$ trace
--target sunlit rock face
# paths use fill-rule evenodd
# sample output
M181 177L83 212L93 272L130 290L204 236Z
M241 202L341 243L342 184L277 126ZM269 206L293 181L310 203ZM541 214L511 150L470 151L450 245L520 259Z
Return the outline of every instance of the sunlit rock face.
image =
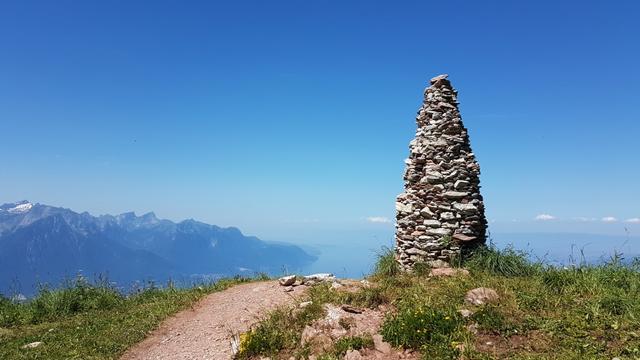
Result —
M480 168L471 149L467 130L464 126L458 108L457 95L446 75L440 75L430 80L430 86L424 91L424 102L418 111L416 136L409 144L410 156L405 160L404 191L396 198L396 259L404 270L411 270L416 263L426 263L434 266L454 261L466 250L485 243L487 222L485 217L483 199L480 193Z

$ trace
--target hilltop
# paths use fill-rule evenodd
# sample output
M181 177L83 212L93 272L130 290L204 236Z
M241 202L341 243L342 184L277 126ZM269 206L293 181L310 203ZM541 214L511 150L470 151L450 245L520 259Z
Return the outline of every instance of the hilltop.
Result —
M56 359L74 357L104 359L117 359L129 348L148 335L148 339L132 348L126 358L144 359L146 354L156 354L169 360L180 354L208 353L215 359L228 359L233 350L237 359L472 359L636 359L640 356L640 302L640 262L622 263L615 259L603 265L582 265L560 268L529 261L525 255L512 249L500 250L490 248L481 250L456 267L434 268L419 264L412 273L401 272L391 252L382 253L373 273L362 281L327 277L309 280L301 277L282 278L280 287L264 278L223 281L215 285L180 290L151 288L125 297L107 288L78 283L74 287L41 294L28 304L14 304L5 299L0 302L0 358L45 358ZM227 290L231 286L249 281L260 281ZM223 346L225 351L213 356L216 346Z

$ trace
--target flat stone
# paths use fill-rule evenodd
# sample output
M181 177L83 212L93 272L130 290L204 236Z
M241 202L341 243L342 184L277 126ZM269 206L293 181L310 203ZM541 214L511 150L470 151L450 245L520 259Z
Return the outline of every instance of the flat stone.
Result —
M469 275L469 271L465 269L455 268L434 268L436 269L432 269L429 275L431 277L444 277L463 276L467 276Z
M411 213L413 210L411 205L409 204L404 204L400 202L396 202L395 206L397 211L401 212L402 213Z
M425 207L420 210L420 214L424 216L431 216L435 214L428 208L430 207Z
M450 235L452 231L450 229L438 228L432 228L434 229L430 229L426 230L426 233L432 235L439 235L443 236Z
M455 215L451 212L443 212L440 216L441 219L446 220L451 220L455 219Z
M29 343L20 347L23 349L29 349L36 348L42 345L44 343L40 341L36 341L36 342Z
M468 181L464 180L457 180L454 184L454 188L457 190L462 190L467 188L470 184Z
M448 78L448 74L442 74L437 76L436 76L430 79L430 83L433 84L440 80L443 80Z
M466 242L475 240L477 238L474 236L470 236L458 233L453 235L452 238L459 241Z
M405 251L405 252L410 255L419 255L423 256L427 255L427 252L424 251L416 248L410 248Z
M443 181L444 177L441 172L434 171L426 174L425 178L428 183L438 183L442 181Z
M478 210L476 206L472 204L468 203L462 204L464 203L454 203L453 205L454 209L455 209L463 213L472 213L477 211Z
M468 192L448 191L443 194L443 195L445 198L454 199L458 199L463 198L468 196L469 194Z
M433 227L439 227L441 225L440 221L436 220L424 220L423 224L426 226Z

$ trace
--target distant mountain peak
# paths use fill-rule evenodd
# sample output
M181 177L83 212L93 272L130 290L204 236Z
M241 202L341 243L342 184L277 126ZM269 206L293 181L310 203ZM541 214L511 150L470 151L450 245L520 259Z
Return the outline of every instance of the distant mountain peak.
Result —
M137 217L135 213L136 212L130 211L132 212L126 212L116 216L118 217L116 218L121 219L133 219Z
M109 215L93 216L87 212L78 213L68 209L24 201L0 206L0 294L8 291L16 279L25 293L32 294L38 282L57 283L66 276L82 270L87 273L98 274L109 274L110 279L123 286L146 279L162 282L170 278L191 281L195 279L236 275L240 267L275 273L284 267L292 269L314 261L315 257L296 246L266 243L255 237L243 235L237 228L223 228L190 219L177 223L170 220L161 220L151 211L138 217L133 211L115 216Z
M0 207L0 211L5 211L9 213L15 214L28 212L29 211L33 208L33 204L27 200L23 200L15 203L10 203L4 204Z
M143 218L146 220L159 220L154 212L149 212L141 216Z

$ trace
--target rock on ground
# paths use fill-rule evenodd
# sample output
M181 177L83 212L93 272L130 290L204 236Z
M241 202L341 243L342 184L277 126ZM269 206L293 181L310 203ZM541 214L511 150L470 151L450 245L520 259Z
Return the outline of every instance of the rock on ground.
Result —
M469 304L476 305L483 305L487 303L492 303L497 302L500 298L496 291L490 288L482 287L474 289L468 291L465 296L465 302Z
M429 276L432 277L442 277L463 276L468 276L470 272L466 269L456 268L435 268L433 269L432 269Z
M285 276L280 278L279 280L279 284L282 286L292 286L296 281L296 277L295 275L291 275L289 276Z
M42 345L44 343L40 341L36 341L22 346L21 348L24 349L29 349L36 348Z

